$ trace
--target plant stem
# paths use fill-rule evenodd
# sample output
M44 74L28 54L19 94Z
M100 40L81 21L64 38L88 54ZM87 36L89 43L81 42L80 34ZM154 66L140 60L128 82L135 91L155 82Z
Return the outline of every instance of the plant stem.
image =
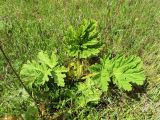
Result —
M13 67L9 59L4 51L1 43L2 43L0 40L0 49L5 59L11 68L13 72L16 76L19 82L23 87L28 94L32 99L37 107L39 114L40 117L42 118L43 115L42 115L41 111L38 106L38 102L32 95L32 94L29 89L25 86L20 77Z
M80 52L78 52L77 63L76 61L77 73L77 80L80 79L82 73L81 66L80 56Z

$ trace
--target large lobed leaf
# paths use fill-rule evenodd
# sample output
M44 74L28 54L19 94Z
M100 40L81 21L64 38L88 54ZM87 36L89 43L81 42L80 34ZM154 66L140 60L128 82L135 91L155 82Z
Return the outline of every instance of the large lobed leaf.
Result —
M53 74L54 82L59 86L65 87L63 86L65 86L64 79L66 76L64 73L68 71L67 70L64 66L59 67L59 66L55 68Z
M38 53L37 58L39 59L35 60L29 61L27 63L23 65L20 74L22 79L26 85L30 88L34 85L38 87L45 84L48 80L49 82L49 77L53 77L54 78L54 82L57 83L58 86L64 86L64 80L65 76L64 72L66 72L66 71L65 67L61 66L57 66L57 58L54 51L50 57L49 56L46 52L44 52L42 51Z
M84 20L81 25L77 31L71 26L72 27L69 27L66 37L67 42L69 46L68 49L68 54L73 57L76 56L76 57L79 56L81 58L85 58L89 57L93 55L97 55L100 51L102 47L99 42L97 38L99 37L98 33L96 29L97 25L97 22L93 20L90 21Z
M56 55L54 51L52 53L50 58L47 53L42 51L38 53L38 56L37 56L40 63L48 65L50 68L53 68L58 64Z
M76 104L80 107L84 107L87 103L91 102L93 103L97 103L100 99L100 97L102 93L102 91L97 88L95 84L91 79L87 79L85 82L81 83L80 82L77 86L78 89L77 94L81 94L76 98Z
M26 85L30 88L32 88L33 83L35 86L44 85L45 82L49 80L48 76L51 76L51 69L46 66L45 64L41 64L41 65L35 61L30 62L29 60L26 65L25 63L22 67L20 74L22 78L22 79Z
M113 65L113 72L112 70L113 77L113 81L118 87L128 91L132 90L132 86L131 83L136 83L138 85L142 85L145 79L145 77L144 73L142 69L142 62L140 58L138 57L133 56L126 58L124 56L121 56L114 58L112 63Z
M107 91L108 87L108 83L111 79L112 78L113 83L117 85L120 89L123 89L127 91L131 91L132 90L132 86L131 83L135 83L138 85L142 85L145 79L145 77L144 73L142 69L142 62L140 58L138 57L132 56L127 58L123 56L119 56L112 59L107 58L102 61L101 64L96 64L91 66L90 69L90 71L93 75L93 73L97 73L92 79L94 80L103 91Z
M97 64L93 65L90 67L90 71L96 75L92 78L102 91L107 91L108 89L108 87L109 83L108 83L110 80L110 74L111 70L109 69L111 64L108 63L111 61L108 60L107 62L107 60L101 64Z

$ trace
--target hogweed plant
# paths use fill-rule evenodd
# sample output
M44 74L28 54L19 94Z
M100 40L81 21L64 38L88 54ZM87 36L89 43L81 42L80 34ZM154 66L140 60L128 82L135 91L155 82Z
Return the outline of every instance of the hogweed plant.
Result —
M33 94L43 101L47 101L47 104L50 104L48 109L51 111L56 111L62 109L67 109L67 107L76 109L83 108L89 105L97 104L101 101L101 97L103 93L108 91L109 87L109 83L113 83L120 89L126 91L132 91L132 84L143 85L145 78L144 72L142 68L143 63L139 57L135 56L116 55L116 56L111 58L111 55L106 55L103 53L105 57L100 58L100 62L94 61L98 63L91 64L89 61L93 57L99 57L99 54L103 48L104 44L100 43L99 34L97 30L97 22L94 20L89 20L91 21L84 20L78 29L73 28L73 26L69 27L66 34L64 38L66 43L66 54L70 60L67 65L58 63L58 56L54 50L50 55L44 51L40 51L37 56L36 60L29 61L23 65L20 74L22 79L25 84L33 93Z

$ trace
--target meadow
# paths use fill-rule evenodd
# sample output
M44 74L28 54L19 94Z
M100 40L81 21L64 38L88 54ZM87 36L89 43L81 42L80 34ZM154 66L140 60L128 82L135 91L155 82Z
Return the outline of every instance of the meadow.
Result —
M41 112L45 111L50 117L45 119L69 119L80 120L86 119L97 120L101 119L114 120L160 120L160 41L160 0L48 0L46 3L46 0L0 0L0 43L13 66L13 67L19 75L23 65L28 60L35 59L39 51L43 50L49 53L56 49L59 58L59 63L62 64L66 61L68 61L65 54L65 46L67 46L65 40L65 35L68 27L71 25L77 29L84 19L88 20L93 19L97 21L97 28L100 34L100 40L105 44L103 52L107 51L113 55L121 54L126 56L135 55L140 57L143 62L144 73L146 77L145 82L142 86L135 86L132 91L129 92L117 89L114 85L111 85L109 93L102 98L101 104L95 107L86 107L77 111L72 113L72 107L65 108L69 112L59 112L55 111L51 114L48 110L50 106L41 107ZM19 82L13 71L1 52L0 53L0 119L4 119L6 117L14 119L24 119L28 120L37 119L36 111L32 111L31 108L27 108L27 106L32 105L34 106L33 100L29 97L25 90Z

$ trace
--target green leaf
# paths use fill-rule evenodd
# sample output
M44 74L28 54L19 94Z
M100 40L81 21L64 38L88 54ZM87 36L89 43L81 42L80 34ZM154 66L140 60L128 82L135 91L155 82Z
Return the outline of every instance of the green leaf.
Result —
M86 48L88 49L83 49L85 50L81 51L80 58L87 58L91 56L97 55L100 51L100 49L96 48Z
M121 88L128 91L132 90L131 82L132 83L136 83L138 85L142 85L145 79L145 77L144 73L142 69L142 62L140 58L138 57L133 56L126 58L123 56L119 56L115 58L114 58L112 63L113 65L113 79L114 77L113 82L118 86L121 90Z
M38 56L37 56L41 64L42 63L43 64L44 63L50 67L51 68L55 67L57 64L57 58L55 54L55 52L52 52L51 58L49 58L48 54L45 52L42 51L38 53Z
M57 58L54 51L50 57L49 56L46 52L44 52L42 51L38 53L37 57L38 59L36 60L28 61L26 65L25 63L22 67L20 74L22 79L26 85L30 88L34 85L38 87L45 84L48 80L49 82L49 76L54 78L55 82L59 86L64 86L64 80L65 76L64 72L66 72L66 68L62 66L57 66ZM54 73L53 75L50 73Z
M108 82L110 81L110 74L111 70L109 68L110 64L111 66L109 59L108 59L103 63L101 64L103 65L98 64L92 65L90 68L90 72L95 73L97 73L97 75L92 78L97 84L102 91L107 91L108 89L108 84L109 86Z
M67 30L67 35L65 37L66 41L67 39L68 47L68 51L67 49L68 54L72 57L77 57L79 56L81 58L87 58L91 56L96 55L99 53L103 46L100 43L98 39L99 34L96 29L97 25L97 22L94 20L86 21L88 20L83 20L83 21L80 27L76 30L73 29L73 27L69 27L68 32Z
M126 91L130 91L132 90L132 86L131 83L135 83L138 85L142 85L145 79L145 77L144 73L142 69L142 62L140 58L139 57L131 56L127 58L126 58L123 56L119 56L112 59L106 58L100 62L102 63L100 64L96 64L91 66L89 70L90 70L91 73L97 73L92 79L96 82L100 89L104 90L102 91L107 91L108 87L108 82L110 81L111 77L113 78L112 80L114 84L115 84L121 89L128 90Z
M54 79L54 82L57 83L58 86L64 87L65 86L64 79L64 78L67 76L63 73L68 71L67 70L64 66L61 67L57 66L59 67L55 68L53 75Z
M98 102L100 99L100 97L102 93L102 91L97 88L96 87L95 83L91 79L87 79L85 82L81 83L80 82L77 86L78 90L77 93L81 95L76 98L76 102L79 107L83 107L87 105L86 104L90 102L94 103L98 103Z
M32 88L32 85L35 84L37 86L41 84L43 85L45 82L49 80L48 76L51 76L51 69L47 68L47 66L43 64L40 65L40 64L35 61L30 62L29 60L26 65L25 63L22 67L20 74L21 75L23 80L26 85L28 85L29 88Z

